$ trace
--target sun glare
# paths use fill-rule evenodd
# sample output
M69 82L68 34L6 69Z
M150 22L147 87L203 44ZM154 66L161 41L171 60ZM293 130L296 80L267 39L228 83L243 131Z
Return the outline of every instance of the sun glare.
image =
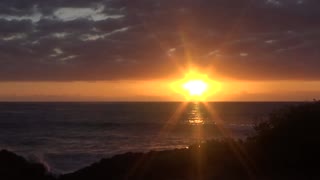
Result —
M207 89L208 86L207 83L202 80L191 80L187 82L183 85L183 88L187 90L191 96L199 96L203 95L203 94Z
M174 83L173 82L173 86L172 86L175 91L176 92L184 96L186 100L205 101L210 96L211 96L216 93L221 89L220 83L217 82L212 80L205 74L198 73L194 71L189 71L191 72L186 73L185 77L181 80Z

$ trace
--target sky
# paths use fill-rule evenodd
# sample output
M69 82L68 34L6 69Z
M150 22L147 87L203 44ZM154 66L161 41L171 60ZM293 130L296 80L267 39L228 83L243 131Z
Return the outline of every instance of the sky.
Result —
M183 94L172 91L171 84L180 79L191 69L195 69L221 84L221 88L207 100L216 101L285 101L310 100L320 98L320 0L314 0L27 0L0 0L0 101L168 101L179 101L184 99Z

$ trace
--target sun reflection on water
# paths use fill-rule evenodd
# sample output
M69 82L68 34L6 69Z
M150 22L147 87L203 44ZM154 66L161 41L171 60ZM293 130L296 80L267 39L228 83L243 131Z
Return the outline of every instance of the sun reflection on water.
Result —
M188 114L188 123L191 125L203 125L205 122L205 120L201 111L201 108L199 103L195 102L194 104L193 102L191 109Z

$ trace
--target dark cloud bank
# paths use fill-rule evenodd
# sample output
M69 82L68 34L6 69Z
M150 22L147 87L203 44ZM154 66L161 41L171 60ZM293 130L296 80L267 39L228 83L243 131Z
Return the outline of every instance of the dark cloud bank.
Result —
M141 79L167 77L177 73L177 65L182 66L187 65L186 50L194 58L193 64L200 67L211 67L221 76L239 79L289 79L320 80L320 1L315 0L163 0L35 0L0 0L0 81L32 81L45 80L54 81L87 80Z

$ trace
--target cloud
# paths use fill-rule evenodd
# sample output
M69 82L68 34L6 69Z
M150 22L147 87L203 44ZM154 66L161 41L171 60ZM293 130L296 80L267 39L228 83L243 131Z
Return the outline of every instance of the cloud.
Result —
M14 33L16 34L12 34L7 36L2 37L2 40L5 41L12 41L26 38L26 34L24 33Z
M122 18L125 16L120 14L118 15L112 15L104 14L103 12L105 8L102 4L95 9L91 8L59 8L56 10L55 10L53 14L55 18L58 18L59 20L66 21L70 21L81 18L88 18L94 21L100 21L108 19L115 19Z
M129 31L129 27L124 27L122 28L113 30L113 31L101 34L84 34L79 38L83 41L96 41L94 40L104 39L115 34L127 31L128 29Z
M36 0L25 1L21 0L1 0L0 5L0 81L24 80L29 81L47 80L54 81L89 80L113 80L157 78L169 77L177 74L179 68L187 66L190 62L190 55L194 65L204 69L211 67L218 76L236 79L293 79L320 80L320 74L318 70L320 54L320 2L316 0L261 0L257 1L247 0L186 0L182 2L178 0L73 0L66 1Z
M50 57L56 57L62 55L64 52L59 48L54 48L53 50L53 54L50 55Z

